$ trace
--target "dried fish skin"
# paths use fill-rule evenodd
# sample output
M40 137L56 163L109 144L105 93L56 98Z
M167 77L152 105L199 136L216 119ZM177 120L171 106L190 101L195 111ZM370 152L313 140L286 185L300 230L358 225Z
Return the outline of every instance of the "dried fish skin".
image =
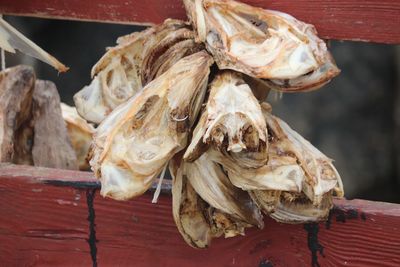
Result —
M245 236L245 228L248 228L252 226L251 224L248 224L228 214L216 209L210 206L207 210L207 217L211 226L212 237L219 237L223 235L225 239L233 237L240 235Z
M125 103L116 108L97 128L92 147L90 164L96 175L102 181L101 195L120 200L128 199L141 194L149 188L155 178L174 154L185 148L189 129L193 124L200 110L205 95L209 72L209 68L213 62L212 58L204 51L182 58L166 72L151 82L138 94Z
M275 208L274 212L269 216L279 222L295 224L302 223L319 222L327 219L330 211L333 206L333 199L331 194L327 192L327 194L323 196L321 201L317 204L312 203L308 198L308 197L302 194L298 197L294 199L287 198L286 199L284 193L280 198L278 203Z
M223 236L227 238L233 237L239 235L244 235L244 229L252 226L244 222L211 206L198 195L188 179L188 175L187 168L185 168L186 162L182 161L179 157L175 156L170 162L170 172L173 178L172 193L172 198L173 214L174 220L179 231L187 244L195 248L205 248L209 247L213 238Z
M251 190L250 189L249 194L258 207L266 214L269 214L274 212L279 202L281 194L281 191L273 190Z
M193 54L202 50L204 50L204 45L196 43L192 37L194 35L192 31L190 31L190 39L185 39L176 43L176 44L170 46L162 55L158 57L152 65L147 69L149 74L147 76L147 80L150 81L155 78L159 76L170 68L174 64L180 59L186 56Z
M327 219L330 210L333 206L333 200L331 192L324 195L321 202L316 205L312 203L304 193L295 193L275 191L259 191L258 190L249 192L253 199L265 213L278 222L294 224L316 222L322 221Z
M206 43L207 48L213 56L220 69L232 69L256 78L266 79L267 88L285 91L302 91L315 90L328 82L340 72L327 49L325 43L317 37L317 33L313 25L304 23L285 13L257 8L231 0L183 0L189 17L196 30L198 39Z
M88 123L77 113L76 108L68 105L64 103L61 103L61 109L63 118L66 124L67 129L70 140L73 148L77 157L78 165L80 170L86 170L91 169L87 158L95 129L92 125Z
M172 191L172 201L173 217L178 230L187 244L195 248L207 248L210 244L213 234L207 218L204 213L207 205L197 194L186 178L183 174L183 169L178 166L172 166L175 160L171 160L170 164L170 171L173 178Z
M271 89L288 93L294 92L307 92L319 89L320 88L331 81L331 80L341 72L337 67L335 62L333 58L330 54L327 54L325 63L315 70L309 73L293 79L280 80L278 79L263 80L259 79L260 83L264 84L265 90Z
M226 157L225 155L218 151L210 149L208 152L212 160L222 165L233 185L244 190L272 190L296 192L301 192L304 178L304 173L300 166L299 167L295 160L285 158L269 158L267 164L258 168L244 168L237 164L237 162L230 157Z
M263 228L263 219L259 210L255 205L246 191L244 191L236 187L232 184L227 176L223 171L221 167L210 159L206 152L202 156L192 163L185 162L183 165L185 169L186 176L190 183L198 194L211 206L245 223Z
M285 122L274 116L268 113L265 113L267 124L273 137L270 147L269 154L273 153L276 156L281 158L284 156L289 157L297 161L303 170L305 175L302 185L302 191L304 192L314 205L320 204L324 195L332 190L336 191L336 194L341 197L343 196L343 187L340 176L336 169L333 165L331 160L300 135L288 126Z
M168 19L163 24L152 27L140 32L135 33L122 37L117 40L118 46L109 49L106 53L92 69L92 75L93 79L90 85L86 86L79 92L74 97L75 104L80 115L87 120L98 124L115 108L126 101L131 97L136 94L149 82L167 70L176 62L183 57L199 51L203 45L193 42L194 34L187 23L177 20ZM179 43L179 49L171 49Z
M201 153L197 152L203 144L211 145L219 150L237 153L244 151L257 151L262 147L266 147L267 133L266 124L258 101L253 94L249 86L245 83L240 74L232 71L225 71L218 74L210 85L210 91L209 98L201 118L194 131L193 138L191 143L184 156L185 160L194 161Z

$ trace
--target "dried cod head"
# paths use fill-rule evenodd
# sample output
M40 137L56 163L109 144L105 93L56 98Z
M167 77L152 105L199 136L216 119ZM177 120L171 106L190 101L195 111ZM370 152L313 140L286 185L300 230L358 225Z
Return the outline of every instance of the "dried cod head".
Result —
M213 62L212 58L204 51L186 57L180 60L167 71L144 87L142 91L125 103L116 108L98 127L95 134L91 152L92 156L90 163L96 175L102 182L101 195L121 200L128 199L141 194L149 188L155 178L175 153L181 150L186 146L188 133L198 114L205 95L210 66Z
M274 155L281 158L287 156L285 157L291 158L297 162L304 172L304 179L301 188L305 195L310 199L313 204L320 204L324 195L332 190L334 190L337 195L341 197L343 196L343 187L340 175L332 164L332 160L326 156L291 128L283 121L267 112L265 112L266 121L270 131L271 138L269 150L269 155Z
M209 144L219 150L230 152L233 154L238 154L243 151L266 151L267 133L266 124L258 101L253 94L250 87L244 81L241 74L231 71L225 71L218 74L210 85L210 94L204 111L195 129L191 143L184 156L185 160L190 161L195 161L206 149Z
M234 185L245 190L276 191L282 191L298 193L304 193L314 206L322 203L325 194L333 191L339 196L343 196L343 188L340 176L333 165L332 160L328 158L292 129L283 121L264 110L264 114L268 128L268 161L265 165L255 168L248 167L246 168L233 157L211 148L208 152L212 160L222 165L227 172L229 178ZM270 205L267 205L263 210L268 210Z
M340 73L327 49L325 43L317 37L317 33L313 25L304 23L285 13L257 8L231 0L183 0L189 17L197 33L197 39L206 43L207 48L213 56L220 69L232 69L256 78L264 79L268 88L284 91L306 91L318 89Z
M78 161L78 165L80 170L88 170L90 167L87 158L93 135L95 130L94 127L81 117L78 114L75 107L71 107L64 103L61 103L61 107L62 115L67 127L68 133L70 139Z
M234 186L222 169L221 166L212 161L206 152L202 156L192 163L185 162L182 168L184 168L183 172L196 192L211 206L241 221L254 226L263 227L263 219L259 210L255 205L246 191L244 191Z
M175 157L170 163L170 171L173 177L172 195L173 203L172 202L174 220L178 229L186 243L195 248L206 248L210 245L212 238L219 237L223 235L227 238L239 235L244 235L244 229L250 225L209 205L197 194L194 188L189 181L188 177L189 171L185 166L187 163L181 160L179 157Z
M140 32L136 32L118 39L117 46L109 49L106 53L92 69L92 77L94 77L90 85L86 86L74 96L75 104L80 115L87 120L95 123L99 123L115 108L126 101L141 90L144 86L155 78L159 76L167 70L180 59L201 50L203 46L194 42L194 34L187 23L177 20L168 19L163 24L152 27Z

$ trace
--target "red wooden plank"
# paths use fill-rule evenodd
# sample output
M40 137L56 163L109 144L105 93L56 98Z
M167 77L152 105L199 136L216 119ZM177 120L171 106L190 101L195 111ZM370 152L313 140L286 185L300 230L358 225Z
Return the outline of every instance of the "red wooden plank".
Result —
M90 251L87 240L89 236L88 209L86 203L86 190L80 190L70 187L60 187L43 184L39 181L53 177L58 178L55 171L43 168L17 167L6 168L1 164L0 173L0 266L74 266L83 265L88 266L92 263ZM16 170L10 175L10 170ZM16 174L21 172L21 176Z
M172 219L171 198L163 194L157 204L151 204L151 194L147 194L130 202L118 202L96 196L95 206L96 214L96 234L98 251L97 260L100 266L128 266L133 264L139 266L259 266L262 261L271 262L275 266L311 266L311 257L307 245L307 233L301 226L291 225L282 226L270 220L266 220L266 230L261 231L256 229L246 230L246 236L228 239L219 238L213 241L210 248L203 250L193 249L186 244L181 237Z
M295 266L400 266L400 205L360 200L335 200L335 207L328 221L318 224L296 225L285 225L266 218L264 230L252 229L246 230L246 236L227 239L220 238L213 241L211 247L205 250L196 250L185 244L175 226L172 218L170 194L162 194L157 204L151 204L151 193L130 201L120 202L98 196L98 184L90 173L0 164L0 261L4 266L59 265L70 266L91 265L91 256L101 266Z
M345 266L400 266L400 205L372 202L359 200L351 201L337 201L329 221L320 224L294 225L281 224L266 218L264 230L252 229L246 230L246 236L227 239L221 238L212 241L211 247L205 250L197 250L186 245L176 229L172 216L170 196L162 195L158 204L151 204L151 195L148 194L134 200L126 202L119 202L97 196L95 201L96 219L96 237L99 241L97 245L98 253L97 258L99 265L110 266L128 266L133 263L137 266L319 266Z
M291 14L301 20L314 24L322 37L328 39L336 39L388 43L400 43L400 0L366 0L362 1L356 0L278 0L244 0L242 1L260 7L283 11ZM67 1L63 0L1 0L0 5L0 13L51 18L70 19L124 23L143 24L159 23L169 17L182 19L186 17L180 0L151 0L147 1L137 0L94 0L90 1L72 0Z

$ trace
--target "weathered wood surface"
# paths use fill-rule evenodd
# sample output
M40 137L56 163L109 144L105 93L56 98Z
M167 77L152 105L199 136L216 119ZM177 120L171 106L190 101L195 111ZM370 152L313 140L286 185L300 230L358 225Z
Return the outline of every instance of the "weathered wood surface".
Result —
M0 162L10 162L31 164L30 153L31 145L26 146L25 140L31 137L32 133L29 129L29 125L32 117L31 112L32 100L32 96L35 80L35 73L31 67L20 65L0 72Z
M360 200L335 200L335 207L328 221L318 224L296 225L285 225L266 218L264 230L250 229L246 231L246 236L228 239L221 238L213 240L210 248L205 250L195 250L184 243L173 222L170 195L162 194L157 204L151 204L152 197L150 193L131 201L121 202L102 198L99 194L99 185L94 179L91 173L4 164L0 164L0 260L3 266L87 266L95 262L99 266L346 266L400 266L400 205Z
M67 131L66 124L63 119L60 104L60 96L54 83L50 81L36 80L33 96L33 107L32 109L34 125L34 136L32 152L33 162L35 166L39 166L55 168L76 170L78 169L77 158Z
M400 43L400 1L394 0L370 0L366 1L352 0L295 0L276 0L272 1L262 0L243 0L243 2L257 6L286 12L304 21L314 24L322 37L328 39L354 40L385 43ZM181 0L152 0L148 1L136 0L94 0L90 1L70 0L24 0L20 1L10 0L1 0L0 5L0 13L6 14L66 19L97 21L138 24L144 24L159 23L168 17L184 19L185 15Z
M45 179L55 180L59 177L56 170L28 167L12 167L6 168L0 168L0 197L1 201L0 208L0 266L88 266L92 263L90 251L87 240L89 235L88 219L88 210L86 202L86 189L78 189L70 187L45 186ZM73 173L63 173L67 180L74 181ZM80 174L80 181L84 177Z

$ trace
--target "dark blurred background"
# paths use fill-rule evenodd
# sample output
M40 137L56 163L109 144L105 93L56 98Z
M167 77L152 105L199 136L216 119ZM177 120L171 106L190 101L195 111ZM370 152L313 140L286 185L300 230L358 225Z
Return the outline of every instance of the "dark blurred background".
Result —
M341 75L322 89L314 92L295 94L284 94L282 98L273 92L269 98L275 113L329 157L333 158L336 166L343 179L347 198L360 198L400 203L400 113L399 80L400 48L396 46L367 43L330 41L330 47L338 66L342 71ZM90 69L104 53L107 46L114 46L117 37L145 28L143 27L83 22L52 20L6 16L5 19L36 43L71 68L67 73L59 74L51 67L34 59L18 55L6 54L6 65L26 64L34 67L38 78L54 81L60 93L63 102L73 105L72 96L79 90L90 82Z

